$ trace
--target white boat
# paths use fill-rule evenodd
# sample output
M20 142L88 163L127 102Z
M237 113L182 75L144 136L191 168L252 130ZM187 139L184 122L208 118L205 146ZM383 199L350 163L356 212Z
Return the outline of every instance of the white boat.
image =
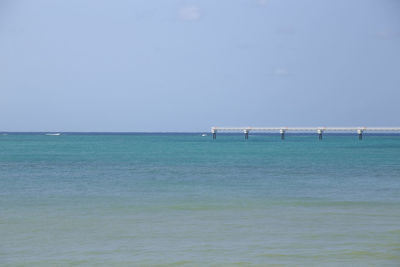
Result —
M44 135L53 136L58 136L62 134L60 133L47 133Z
M202 134L203 135L200 135L204 137L208 135L206 134Z

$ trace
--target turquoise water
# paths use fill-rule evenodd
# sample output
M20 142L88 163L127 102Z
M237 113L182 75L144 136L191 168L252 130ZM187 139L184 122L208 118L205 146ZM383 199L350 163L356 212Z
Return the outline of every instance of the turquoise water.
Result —
M287 136L283 142L278 136L252 135L248 141L243 141L243 136L219 135L217 140L197 134L73 135L50 136L40 135L10 135L0 136L0 266L340 266L400 266L400 136L367 136L360 142L356 136L324 136L324 141L318 141L316 136Z

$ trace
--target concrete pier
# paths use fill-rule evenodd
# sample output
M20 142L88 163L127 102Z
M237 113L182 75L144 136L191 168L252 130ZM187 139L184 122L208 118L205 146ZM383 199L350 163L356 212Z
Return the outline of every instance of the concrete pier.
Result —
M300 133L315 132L318 134L318 139L321 140L324 132L352 132L358 134L359 140L363 140L363 132L395 132L400 133L400 127L212 127L211 131L213 135L213 139L216 139L216 132L243 132L245 136L245 140L248 140L250 132L267 132L271 133L275 132L279 132L282 140L285 140L285 132L296 132Z

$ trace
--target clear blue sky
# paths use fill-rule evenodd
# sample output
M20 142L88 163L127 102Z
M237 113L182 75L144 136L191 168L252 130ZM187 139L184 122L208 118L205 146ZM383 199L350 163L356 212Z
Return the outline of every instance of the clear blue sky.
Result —
M344 0L326 1L304 0L206 0L199 1L169 0L104 1L97 0L0 0L0 131L207 131L214 126L400 126L400 0Z

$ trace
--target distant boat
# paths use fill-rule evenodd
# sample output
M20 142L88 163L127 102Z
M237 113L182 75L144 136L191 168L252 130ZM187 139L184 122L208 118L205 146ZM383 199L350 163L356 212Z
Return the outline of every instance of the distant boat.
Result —
M204 137L208 135L206 134L202 134L203 135L200 135Z
M60 133L47 133L44 135L53 136L58 136L62 134Z

